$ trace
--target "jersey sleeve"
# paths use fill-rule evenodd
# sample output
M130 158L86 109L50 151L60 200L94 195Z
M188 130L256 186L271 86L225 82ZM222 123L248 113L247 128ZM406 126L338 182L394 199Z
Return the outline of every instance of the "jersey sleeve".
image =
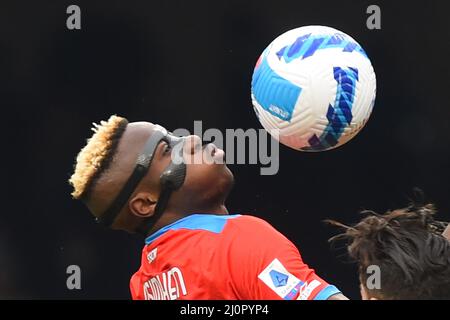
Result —
M341 292L334 286L329 284L318 276L313 269L303 262L301 255L295 245L265 221L254 217L248 217L239 227L235 228L235 239L230 247L232 260L230 264L230 273L237 290L240 294L242 299L270 300L277 299L294 300L326 300L331 296Z

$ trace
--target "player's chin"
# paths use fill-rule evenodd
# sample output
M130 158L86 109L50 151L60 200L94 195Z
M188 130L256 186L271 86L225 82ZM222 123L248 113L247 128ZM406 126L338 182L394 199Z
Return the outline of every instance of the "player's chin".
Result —
M220 187L222 196L226 197L233 187L234 183L234 176L230 169L224 164L220 165L216 165L216 166L220 166L220 168L218 168L218 173L216 176L216 182Z
M229 168L225 163L221 164L215 164L218 168L219 171L220 169L220 174L222 179L229 180L231 181L231 184L234 180L234 176L232 172Z
M233 180L235 178L234 177L231 171L227 165L225 161L225 159L214 159L214 161L209 161L204 164L206 168L205 169L212 173L215 176L219 179L229 179Z
M225 154L223 150L217 148L213 154L210 154L205 157L205 165L207 166L209 171L214 172L213 174L217 180L228 181L231 183L235 180L232 172L226 164L225 158Z
M225 159L225 153L219 149L213 154L204 152L201 159L197 158L196 160L200 160L202 161L188 163L188 171L191 175L198 176L207 177L211 182L215 181L220 183L222 182L227 183L227 181L233 182L234 177L231 171L226 164Z

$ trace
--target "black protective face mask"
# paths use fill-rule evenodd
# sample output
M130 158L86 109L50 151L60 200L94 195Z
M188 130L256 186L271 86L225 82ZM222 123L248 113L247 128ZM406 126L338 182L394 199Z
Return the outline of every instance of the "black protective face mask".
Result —
M177 145L185 141L185 137L176 137L162 128L154 131L146 143L141 153L137 159L135 168L125 184L117 196L106 211L97 219L97 222L108 227L112 225L120 212L127 202L141 180L147 173L151 165L156 150L159 144L164 141L174 150L179 152L177 160L175 162L173 154L170 164L165 168L160 177L161 192L156 205L154 214L148 218L138 227L136 231L145 235L148 231L158 220L164 211L172 192L180 188L184 182L186 174L186 165L183 160L183 149L181 144L178 149L174 149Z

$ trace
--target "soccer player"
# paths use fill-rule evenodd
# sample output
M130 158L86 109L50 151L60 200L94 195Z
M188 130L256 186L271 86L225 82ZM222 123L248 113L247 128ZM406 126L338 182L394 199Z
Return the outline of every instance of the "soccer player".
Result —
M329 222L345 229L345 233L332 237L330 241L344 239L348 241L348 253L358 263L361 293L362 299L398 299L402 300L411 299L450 299L450 242L442 232L445 227L445 223L434 220L435 208L431 205L420 206L412 205L406 208L395 210L382 215L367 210L368 215L357 224L350 227L334 221ZM449 225L446 230L449 231Z
M233 184L233 174L223 162L224 151L211 144L203 146L198 136L176 137L160 126L145 122L130 123L124 118L112 115L109 120L95 126L93 135L77 156L75 170L69 181L73 187L72 197L83 201L99 222L112 228L145 235L145 244L142 254L141 267L132 277L130 283L132 299L345 299L338 289L322 279L304 263L298 250L290 241L265 221L249 215L229 214L224 202ZM191 161L198 156L203 161Z

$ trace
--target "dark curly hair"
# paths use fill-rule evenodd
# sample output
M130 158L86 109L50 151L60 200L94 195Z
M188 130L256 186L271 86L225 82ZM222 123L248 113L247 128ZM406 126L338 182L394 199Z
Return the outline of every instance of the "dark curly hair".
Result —
M329 241L346 240L349 256L357 261L361 282L369 296L380 299L450 299L450 242L442 235L447 223L434 221L435 207L430 204L419 206L413 204L406 208L390 211L382 215L376 213L372 211L363 211L367 216L354 226L347 226L339 222L328 220L327 222L345 229L345 232L330 239ZM379 266L381 273L381 287L377 289L369 289L366 285L368 277L367 268L372 265Z

